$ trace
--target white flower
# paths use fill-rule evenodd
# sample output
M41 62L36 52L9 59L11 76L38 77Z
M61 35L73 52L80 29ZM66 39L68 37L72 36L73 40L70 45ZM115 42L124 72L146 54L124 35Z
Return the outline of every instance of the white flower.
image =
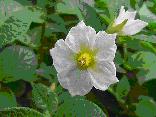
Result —
M113 25L114 25L114 27L122 23L127 20L122 28L123 29L119 32L120 34L121 35L133 35L139 32L145 27L149 24L145 22L138 19L135 20L136 12L137 11L132 12L126 11L125 10L123 5L120 10L119 16L117 17Z
M57 76L60 83L64 88L69 90L69 91L72 96L77 95L84 95L88 93L92 88L93 86L96 88L104 91L105 90L112 84L118 82L118 80L116 77L116 69L113 60L115 56L116 48L117 48L115 42L116 34L108 34L103 31L101 31L96 34L95 30L89 26L86 26L84 22L82 21L76 26L72 28L71 29L68 34L65 40L61 39L56 42L55 47L56 48L50 49L50 53L53 59L53 64L58 72Z

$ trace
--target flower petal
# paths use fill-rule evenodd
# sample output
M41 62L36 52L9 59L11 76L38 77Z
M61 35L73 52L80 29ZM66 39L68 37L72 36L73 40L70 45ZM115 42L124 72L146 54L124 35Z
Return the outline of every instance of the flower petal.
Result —
M98 49L98 54L97 52L96 58L100 59L101 60L109 61L113 61L113 59L114 59L117 47L115 43L116 35L117 34L107 34L107 33L103 31L99 31L101 32L98 32L96 36L96 40L94 46L94 48Z
M87 47L88 47L92 46L95 40L94 39L96 35L96 31L91 27L90 26L86 26L84 22L82 20L78 25L72 28L71 29L68 34L65 41L71 49L75 52L79 52L80 48L80 46L85 45Z
M59 73L66 69L71 69L74 65L75 67L75 64L73 60L72 59L73 51L70 49L69 48L65 43L63 39L61 39L57 41L55 45L55 48L51 49L50 48L50 53L53 59L53 64L57 71Z
M110 85L115 83L119 81L118 80L116 77L116 71L115 64L113 62L109 62L99 61L99 63L97 63L96 68L97 69L89 69L89 73L90 73L93 84L94 87L96 88L104 91L104 90L108 89L108 88Z
M88 72L86 71L80 71L79 69L75 68L74 68L69 71L60 73L59 75L58 73L58 79L60 83L64 88L69 90L69 91L72 96L79 95L84 95L88 93L92 88L92 86L90 76Z
M145 22L140 20L130 20L130 22L129 20L125 26L122 31L123 31L123 35L133 35L139 32L145 27L149 24Z
M115 21L116 26L117 25L121 23L125 20L127 19L130 20L134 20L136 15L136 11L132 12L126 11L126 13L123 5L120 10L120 11L119 15Z

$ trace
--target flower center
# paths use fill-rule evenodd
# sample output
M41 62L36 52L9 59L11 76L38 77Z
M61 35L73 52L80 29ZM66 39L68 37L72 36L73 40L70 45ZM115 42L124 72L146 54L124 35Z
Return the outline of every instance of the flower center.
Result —
M83 52L81 53L82 52L78 53L76 58L78 67L81 69L88 69L86 68L90 67L95 63L94 56L92 53L88 52Z

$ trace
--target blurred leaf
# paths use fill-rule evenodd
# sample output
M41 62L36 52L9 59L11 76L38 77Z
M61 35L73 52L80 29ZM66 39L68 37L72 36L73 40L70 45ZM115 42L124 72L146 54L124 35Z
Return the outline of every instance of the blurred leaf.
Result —
M115 57L115 63L119 65L123 64L123 57L122 59L121 55L119 51L117 51Z
M12 16L12 13L16 12L24 8L22 5L17 2L13 0L0 0L0 12L1 10L0 15L0 21L2 21L6 19L7 17Z
M123 98L129 93L130 89L130 85L128 80L126 76L124 76L119 82L117 85L116 90L116 94L119 100Z
M75 99L73 100L69 100L65 102L61 105L60 105L56 114L56 117L60 117L64 116L71 117L77 116L75 117L106 117L106 116L103 112L98 106L93 103L86 100L80 99Z
M86 17L85 15L85 20L86 24L92 27L98 32L99 31L104 30L104 25L101 23L99 15L96 13L95 9L89 6L90 5L85 5L85 9L87 13Z
M43 9L33 7L29 7L31 8L27 7L29 8L24 10L25 14L24 13L25 16L26 17L32 20L30 21L32 22L39 23L43 23L45 19L45 13L41 10ZM21 11L22 14L21 15L23 14Z
M146 3L144 3L142 7L141 7L139 11L140 19L149 23L151 22L155 22L156 20L156 15L150 11L146 5Z
M16 96L17 97L18 97L22 96L25 92L26 87L26 83L23 81L21 80L19 81L7 83L7 86L13 91Z
M50 4L50 0L37 0L37 4L36 5L42 8L45 8L46 6L46 5ZM51 0L51 2L52 2L52 1Z
M24 18L20 15L19 17L13 16L12 16L6 20L3 24L2 26L1 24L0 30L1 34L0 32L0 39L1 37L0 43L0 47L3 45L7 44L6 43L14 41L15 39L19 39L20 38L26 33L29 28L31 22L28 21L23 19ZM20 26L20 31L19 29ZM25 18L27 18L26 16Z
M136 9L139 9L142 5L144 1L142 0L130 0L131 6Z
M41 36L42 32L41 34L42 30L41 27L36 27L30 30L28 30L28 33L21 38L19 39L21 43L22 42L24 44L31 46L29 47L35 47L33 48L37 47L36 48L40 46L41 44L40 40L41 42Z
M144 96L140 96L139 98L139 102L136 106L136 111L135 112L138 116L139 117L155 117L156 115L156 104L150 97Z
M147 88L148 92L148 95L154 99L156 102L156 95L155 91L156 87L156 79L154 79L149 81L145 83L144 82L144 86Z
M21 79L25 80L26 81L32 81L36 80L35 73L37 63L36 56L32 50L26 47L22 46L17 46L13 45L13 46L8 47L3 50L0 54L0 81L7 82L15 81Z
M44 117L44 115L37 111L27 107L14 107L10 108L6 108L2 110L0 110L0 116L5 117Z
M155 54L151 52L141 51L142 52L138 52L134 54L131 56L133 58L129 59L129 63L132 67L133 65L133 68L138 68L142 70L144 71L141 71L137 74L139 81L141 84L149 80L154 79L156 78L156 74L155 70L156 66L156 56Z
M81 12L79 8L79 2L77 5L78 0L75 5L75 2L68 0L63 0L63 2L62 3L58 3L56 8L57 10L57 12L67 14L73 14L78 16L79 20L83 20L83 18Z
M133 38L145 41L149 42L156 43L156 36L154 35L150 35L140 34L136 34L138 35L134 35Z
M12 16L7 19L0 27L0 33L1 31L0 36L1 40L0 41L0 48L1 46L14 41L16 39L21 40L28 30L31 23L32 22L37 22L39 23L43 21L44 20L40 19L40 15L43 13L41 13L37 10L38 11L33 11L26 9L23 10L18 12L17 12Z
M77 100L84 99L86 98L82 96L76 96L72 97L69 93L70 92L65 91L61 91L63 92L60 92L59 97L59 104L61 104L67 101L74 100L79 99ZM57 86L57 88L58 88L58 87ZM62 88L62 87L61 86L61 88Z
M119 64L115 64L116 68L116 71L120 73L126 73L126 70L118 65Z
M4 108L13 107L17 106L16 99L16 98L12 92L10 91L8 92L0 91L0 110Z
M32 87L33 85L33 89L32 94L33 100L35 104L38 108L43 110L44 112L49 111L49 113L52 113L57 110L58 100L56 94L54 92L53 93L51 89L42 84L33 84Z
M54 67L55 66L48 66L44 63L43 63L39 66L41 67L37 70L37 74L47 79L52 82L55 80L56 80L57 76L57 73Z
M131 38L127 36L123 37L119 37L119 41L118 39L119 43L124 44L128 45L127 46L127 48L134 50L143 50L143 47L141 45L141 41L140 40Z
M118 16L120 8L122 7L120 6L125 6L126 8L131 9L130 2L130 0L104 0L102 1L106 1L107 5L111 18L112 19L113 19Z
M31 6L32 5L32 1L24 0L13 0L16 1L21 4L25 6Z
M62 32L66 34L67 34L67 29L66 29L64 20L58 15L56 15L52 14L54 15L49 15L48 18L52 20L54 23L51 23L47 24L46 31L46 32L50 33L55 32Z

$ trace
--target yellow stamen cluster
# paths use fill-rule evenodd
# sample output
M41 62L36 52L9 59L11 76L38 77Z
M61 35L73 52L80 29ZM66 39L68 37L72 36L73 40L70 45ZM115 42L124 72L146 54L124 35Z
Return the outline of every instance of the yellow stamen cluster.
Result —
M92 58L92 56L88 53L84 53L80 54L80 56L78 57L78 61L77 61L80 67L87 67L91 64Z
M91 52L83 51L85 52L81 52L77 54L76 59L77 65L80 69L84 69L83 70L93 66L95 62L94 58L94 54Z

